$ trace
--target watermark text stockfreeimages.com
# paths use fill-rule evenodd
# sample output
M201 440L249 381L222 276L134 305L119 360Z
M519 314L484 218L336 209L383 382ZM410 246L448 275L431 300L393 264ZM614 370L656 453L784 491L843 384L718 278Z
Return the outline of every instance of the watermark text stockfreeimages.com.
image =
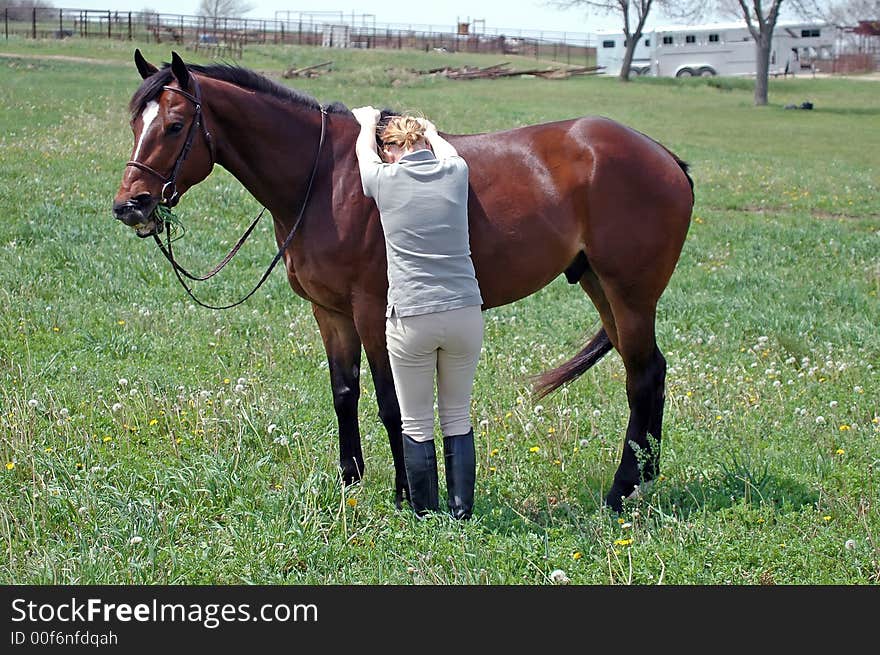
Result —
M18 597L12 601L12 623L26 622L30 624L51 623L106 624L139 622L144 623L183 623L198 624L207 629L214 629L225 623L257 622L272 623L284 623L291 622L318 623L318 607L313 603L274 603L258 605L247 603L181 603L161 602L154 598L150 602L134 603L110 603L98 598L79 599L72 597L63 601L47 602L37 602Z

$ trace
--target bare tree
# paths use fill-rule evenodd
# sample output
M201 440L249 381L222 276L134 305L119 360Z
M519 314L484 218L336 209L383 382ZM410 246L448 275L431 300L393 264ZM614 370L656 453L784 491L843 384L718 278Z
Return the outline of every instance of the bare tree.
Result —
M51 2L43 0L2 0L0 3L0 11L7 10L9 18L13 20L29 20L35 8L38 12L53 7Z
M581 7L604 14L618 13L623 23L623 31L625 38L625 49L624 58L619 77L623 81L629 81L631 64L636 47L641 37L648 16L653 6L666 4L666 0L557 0L549 3L550 5L562 9Z
M226 17L235 18L240 17L254 8L255 6L243 0L200 0L198 14L210 18L214 19Z

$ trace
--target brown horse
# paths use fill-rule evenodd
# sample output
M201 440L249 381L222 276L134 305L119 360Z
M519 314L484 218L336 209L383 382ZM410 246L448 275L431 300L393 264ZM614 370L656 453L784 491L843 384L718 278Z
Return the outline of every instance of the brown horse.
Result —
M171 64L157 70L136 51L134 60L144 80L130 102L135 145L112 208L116 217L143 237L162 232L163 223L156 210L160 203L171 205L189 188L207 177L215 163L229 170L272 215L279 247L289 240L282 255L290 285L297 294L311 302L328 357L333 401L338 421L341 471L346 484L360 480L364 467L357 414L361 346L367 355L376 390L380 417L388 433L395 466L395 499L399 507L407 488L402 452L401 419L385 344L386 264L383 236L376 205L362 193L354 147L359 127L350 112L338 103L324 108L314 99L243 68L223 65L187 66L175 52ZM578 377L614 347L624 362L630 415L620 462L605 501L618 512L624 498L658 474L666 363L655 341L655 309L678 261L689 226L694 198L686 164L649 137L606 118L586 117L485 134L446 136L470 166L469 223L472 257L486 309L510 303L534 293L562 274L585 290L597 308L603 326L574 358L537 378L536 390L541 396Z

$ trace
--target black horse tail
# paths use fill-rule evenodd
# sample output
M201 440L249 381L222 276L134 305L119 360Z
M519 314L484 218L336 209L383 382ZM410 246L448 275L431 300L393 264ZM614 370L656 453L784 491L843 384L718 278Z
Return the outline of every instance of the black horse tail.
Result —
M533 389L538 398L542 398L571 381L575 380L595 364L613 348L604 326L595 334L582 350L573 357L556 368L547 371L533 378Z

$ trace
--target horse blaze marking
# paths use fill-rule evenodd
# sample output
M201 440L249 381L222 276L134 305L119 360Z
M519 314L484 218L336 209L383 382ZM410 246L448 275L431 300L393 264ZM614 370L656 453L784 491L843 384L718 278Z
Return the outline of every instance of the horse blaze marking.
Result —
M137 162L139 152L149 130L150 126L157 116L159 111L159 105L157 101L153 100L153 101L148 102L143 111L141 117L143 125L138 143L135 150L132 160Z

